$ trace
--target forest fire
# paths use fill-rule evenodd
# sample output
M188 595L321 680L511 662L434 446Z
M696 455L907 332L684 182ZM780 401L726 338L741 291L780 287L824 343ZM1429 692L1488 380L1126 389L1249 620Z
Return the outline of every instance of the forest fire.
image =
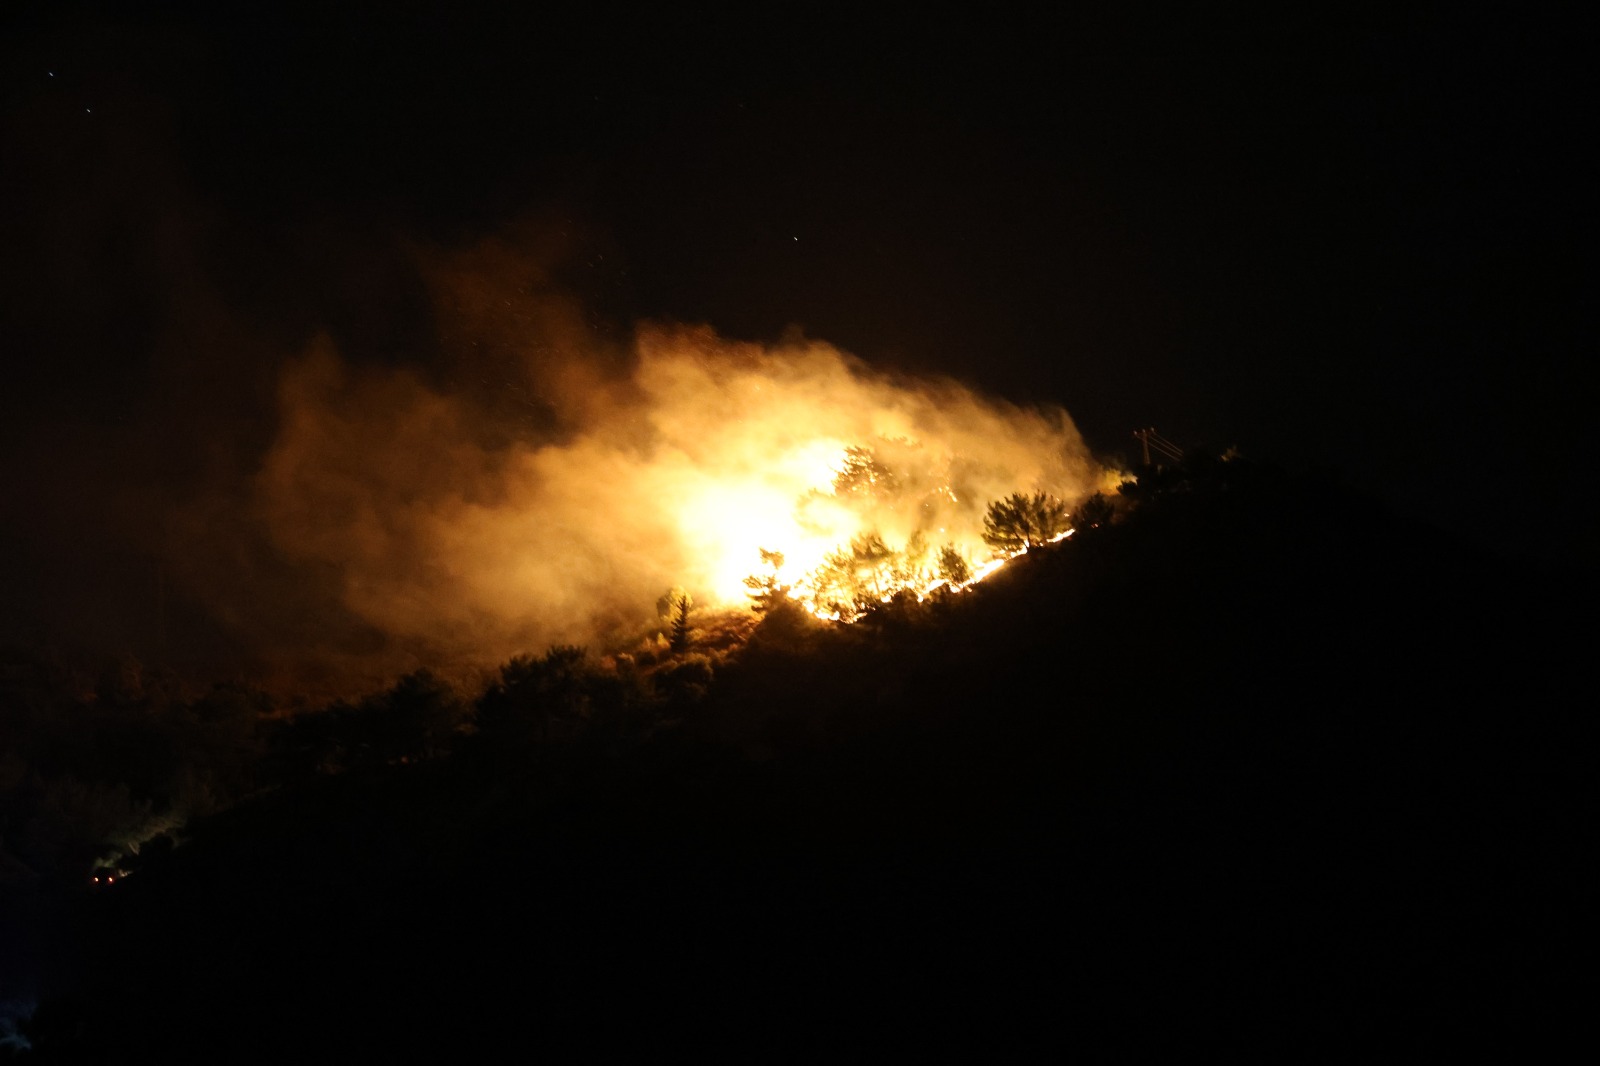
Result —
M992 499L1023 487L1074 499L1094 490L1094 469L1064 412L1026 411L983 401L954 383L890 382L823 344L771 350L719 342L705 333L646 335L636 378L653 402L648 415L659 435L645 462L653 467L689 460L671 479L689 490L667 498L685 553L682 578L711 602L742 603L752 590L782 588L820 614L838 615L855 599L885 597L900 589L923 591L941 579L960 585L992 552L981 538L985 509Z
M982 580L1029 546L1025 537L1010 538L993 524L1016 527L1028 525L1004 516L1005 503L989 508L980 539L968 525L969 510L948 482L948 469L922 479L896 474L868 447L854 446L842 450L828 482L812 487L795 502L786 517L760 526L775 542L800 546L802 554L758 548L763 570L740 579L741 591L762 608L781 598L790 598L821 619L850 622L871 606L907 594L921 602L939 590L958 591ZM1037 498L1044 514L1035 516L1033 543L1053 543L1072 535L1066 507L1042 492ZM913 531L899 540L887 541L875 523L885 514L910 516ZM749 557L748 536L729 553L735 563ZM748 534L756 527L734 524L736 532ZM731 597L719 586L713 590L724 602ZM901 439L900 451L920 450ZM743 568L730 564L729 573Z
M703 333L648 335L641 346L640 380L665 406L655 408L656 425L694 436L697 486L675 510L687 555L685 574L714 603L731 604L786 595L820 617L850 621L867 604L905 592L921 598L940 586L958 588L980 579L1028 544L1000 544L984 536L990 501L1022 488L1058 502L1058 514L1041 519L1049 528L1039 539L1058 539L1070 532L1062 499L1080 499L1095 490L1101 477L1064 412L1025 410L981 399L952 382L889 381L827 346L814 344L774 350L725 344ZM708 417L680 421L681 409L697 405ZM662 442L688 450L689 439Z
M526 367L527 385L567 418L557 429L507 431L485 414L482 398L400 372L352 368L324 346L289 366L280 385L281 429L254 482L255 508L276 555L321 574L336 573L338 603L368 633L382 633L386 649L422 660L492 661L551 642L604 642L629 629L665 587L682 587L698 604L731 608L782 593L821 617L849 620L874 600L969 584L1007 556L1070 530L1065 509L1104 487L1109 476L1093 461L1067 412L991 401L952 381L892 378L823 343L799 340L771 346L726 341L704 328L641 328L618 373L597 380L589 353ZM1031 540L1003 543L984 536L991 503L1028 492L1059 510Z

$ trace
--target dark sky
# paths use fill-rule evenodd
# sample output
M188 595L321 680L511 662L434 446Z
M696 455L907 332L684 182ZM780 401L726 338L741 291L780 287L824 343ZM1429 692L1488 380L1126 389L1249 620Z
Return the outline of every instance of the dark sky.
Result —
M948 373L1011 400L1065 405L1098 452L1132 455L1131 430L1149 424L1182 444L1235 445L1262 458L1332 467L1444 525L1543 559L1595 561L1596 526L1583 445L1592 397L1576 366L1591 346L1578 301L1594 174L1585 157L1592 62L1580 31L1520 8L1163 4L1114 15L1023 14L979 7L893 15L793 6L732 18L590 6L583 13L398 2L377 6L331 4L239 14L217 4L140 15L140 6L50 4L43 14L4 15L0 141L0 338L8 365L0 413L12 591L39 588L63 544L81 543L75 571L121 566L86 529L103 518L75 494L118 483L120 464L202 466L207 420L256 418L276 356L323 328L355 359L428 361L416 282L393 253L400 241L460 247L534 219L569 235L561 273L607 330L650 316L705 322L736 338L775 339L791 324L888 369Z

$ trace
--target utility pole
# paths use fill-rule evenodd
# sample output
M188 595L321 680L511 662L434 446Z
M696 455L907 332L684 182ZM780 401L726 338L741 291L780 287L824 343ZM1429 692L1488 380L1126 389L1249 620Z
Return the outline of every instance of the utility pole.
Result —
M1157 453L1173 461L1180 461L1183 456L1182 449L1159 433L1152 427L1134 430L1133 436L1141 442L1143 450L1143 465L1147 467L1151 465L1151 449L1153 445Z

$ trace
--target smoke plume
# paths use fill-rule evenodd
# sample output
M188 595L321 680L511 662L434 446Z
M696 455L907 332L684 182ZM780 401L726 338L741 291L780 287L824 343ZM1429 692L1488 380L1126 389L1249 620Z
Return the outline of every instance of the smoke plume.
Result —
M742 606L744 577L762 570L761 548L785 553L787 575L794 578L857 533L876 532L897 548L915 534L976 556L986 502L1011 491L1041 489L1074 501L1095 490L1098 470L1065 411L1019 407L984 398L953 381L892 379L825 343L794 335L773 346L725 340L709 328L645 324L625 343L609 343L587 326L576 303L526 280L526 263L497 243L433 267L434 317L452 355L431 371L350 361L324 336L282 366L277 391L277 432L239 494L208 498L191 510L175 561L198 594L283 670L335 678L449 663L487 665L555 643L606 643L647 623L663 590L683 586L699 604Z

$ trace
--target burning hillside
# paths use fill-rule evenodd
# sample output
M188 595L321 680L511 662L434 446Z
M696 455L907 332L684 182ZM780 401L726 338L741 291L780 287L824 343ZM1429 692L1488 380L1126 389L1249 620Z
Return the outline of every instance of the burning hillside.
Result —
M281 427L253 483L251 509L276 555L291 565L333 577L339 605L382 641L354 654L368 659L489 662L554 642L601 641L633 624L666 586L681 586L701 604L731 606L780 593L797 598L818 616L847 619L872 599L968 582L1025 543L1006 547L984 537L988 505L1018 492L1076 505L1106 480L1064 410L1019 407L982 397L953 381L892 379L824 343L797 340L770 347L723 340L706 328L641 329L624 371L609 378L542 371L535 385L560 418L558 429L509 433L486 417L474 395L403 372L352 368L325 344L287 367L280 386Z

